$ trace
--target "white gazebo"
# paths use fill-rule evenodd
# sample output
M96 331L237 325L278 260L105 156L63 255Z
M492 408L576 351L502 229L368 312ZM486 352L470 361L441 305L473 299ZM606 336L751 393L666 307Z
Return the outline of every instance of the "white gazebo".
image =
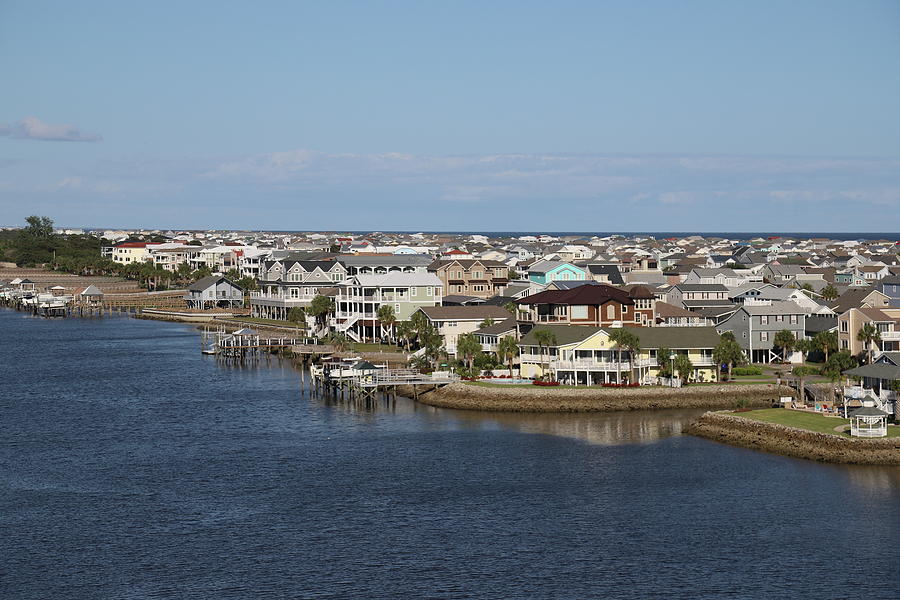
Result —
M851 413L851 436L860 437L886 437L887 433L887 414L875 407L863 407Z

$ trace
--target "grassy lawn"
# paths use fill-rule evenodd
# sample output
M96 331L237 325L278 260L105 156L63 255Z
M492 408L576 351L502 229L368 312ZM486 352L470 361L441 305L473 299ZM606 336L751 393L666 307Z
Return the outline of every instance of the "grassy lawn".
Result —
M287 321L281 320L268 319L248 317L233 317L229 320L258 324L275 326L287 329L298 329L295 325ZM304 327L300 327L301 333L304 329Z
M569 385L561 385L557 386L545 386L551 389L583 389L587 388L596 389L645 389L649 388L660 389L669 389L669 386L655 386L645 385L638 388L605 388L600 385L593 386L581 385L577 386ZM484 387L509 388L526 388L539 387L532 384L505 384L477 381L463 381L463 384ZM692 383L679 389L688 389L696 387L701 387L729 385L728 382L707 382L703 383ZM735 381L732 385L738 384L745 385L767 385L775 382L773 381Z
M461 381L466 385L495 388L535 388L539 387L530 383L526 384L505 384L476 381ZM561 385L557 386L543 386L549 389L576 389L576 386L566 385ZM580 385L577 389L584 389L590 386Z
M851 420L834 417L828 417L818 414L779 408L774 409L763 409L737 413L733 414L739 417L789 426L827 434L838 434L834 430L836 426L849 424ZM888 437L900 437L900 426L888 426ZM849 436L849 433L843 435Z
M396 345L386 344L364 343L352 343L351 346L352 350L356 352L402 352L403 350Z
M738 378L730 381L714 382L691 383L683 387L723 386L732 385L770 385L775 383L775 380L761 379L758 377Z

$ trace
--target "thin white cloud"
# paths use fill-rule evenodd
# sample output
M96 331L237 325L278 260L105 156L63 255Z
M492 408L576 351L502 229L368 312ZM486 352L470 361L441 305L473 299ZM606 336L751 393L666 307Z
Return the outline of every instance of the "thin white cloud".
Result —
M900 162L896 159L650 155L549 155L502 154L449 156L388 153L331 153L302 149L247 156L151 159L119 157L64 170L48 178L44 167L24 160L0 169L0 190L12 187L56 202L75 199L86 204L114 199L180 214L185 202L196 207L215 207L249 224L290 206L327 229L336 219L361 226L425 228L472 226L472 222L527 229L541 225L563 229L570 227L664 230L692 229L751 228L845 230L900 223Z
M97 142L103 140L101 135L86 133L71 125L46 123L35 117L29 116L12 125L0 124L0 136L8 136L16 139L46 141L91 142Z
M900 181L900 161L893 159L839 159L791 157L693 156L644 155L626 156L592 155L520 155L431 156L389 153L379 154L330 154L306 149L232 159L202 170L201 180L252 186L276 185L280 189L300 188L363 190L372 193L390 192L398 197L419 195L422 200L481 203L511 198L553 200L620 200L663 208L683 205L716 206L717 210L724 204L753 206L757 202L805 202L849 200L878 206L900 201L895 191ZM871 184L859 186L861 176Z

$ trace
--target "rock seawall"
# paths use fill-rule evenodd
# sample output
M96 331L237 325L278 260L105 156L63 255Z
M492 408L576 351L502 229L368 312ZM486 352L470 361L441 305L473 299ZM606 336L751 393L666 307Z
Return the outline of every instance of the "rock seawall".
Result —
M674 389L654 387L632 388L590 388L576 389L532 386L524 387L479 386L462 383L454 383L426 392L420 385L418 400L425 404L437 407L470 410L524 412L600 412L689 408L727 409L736 407L739 401L746 401L747 407L770 407L782 396L794 396L793 389L784 386L768 385L730 385L698 386ZM398 393L412 397L411 390L398 390Z
M859 439L819 433L772 423L757 421L726 413L706 413L686 429L686 433L728 444L792 457L832 463L900 466L900 438Z

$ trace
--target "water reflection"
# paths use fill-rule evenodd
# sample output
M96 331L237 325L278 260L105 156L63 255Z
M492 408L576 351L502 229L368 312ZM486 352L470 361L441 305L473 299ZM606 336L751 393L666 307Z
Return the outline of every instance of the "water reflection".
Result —
M884 497L886 499L894 496L897 489L900 489L900 467L887 467L857 466L842 466L848 479L854 484L853 488L863 490L871 495Z
M592 444L605 445L616 445L634 443L649 443L663 438L681 435L685 427L705 410L697 409L652 411L630 411L607 413L551 413L543 414L506 412L500 413L443 409L426 406L408 398L385 395L380 393L368 398L350 395L319 392L309 385L308 374L304 374L304 395L323 405L365 417L381 413L402 415L417 414L428 414L467 430L505 430L521 433L551 435L576 439Z
M665 410L667 411L562 414L496 413L479 413L459 410L454 416L458 421L471 425L493 425L497 427L522 433L551 435L576 439L597 445L617 445L633 443L649 443L663 438L680 435L688 424L705 411L701 410Z

